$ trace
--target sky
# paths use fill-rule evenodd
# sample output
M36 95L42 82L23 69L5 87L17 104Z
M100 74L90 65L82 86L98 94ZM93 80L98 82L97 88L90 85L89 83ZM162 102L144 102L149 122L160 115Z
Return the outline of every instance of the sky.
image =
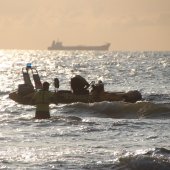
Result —
M64 45L101 45L108 42L111 43L110 50L121 50L136 51L147 50L166 51L170 50L170 0L0 0L0 49L22 49L45 50L50 46L53 40L58 40L62 41Z

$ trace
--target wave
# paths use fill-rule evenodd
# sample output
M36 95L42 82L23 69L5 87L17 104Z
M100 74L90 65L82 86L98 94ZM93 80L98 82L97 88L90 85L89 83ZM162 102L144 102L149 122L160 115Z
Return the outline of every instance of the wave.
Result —
M168 150L164 148L155 148L154 150L148 151L148 152L144 154L140 154L136 155L135 154L131 154L127 156L119 158L119 162L116 169L119 170L127 169L130 170L144 170L142 169L149 170L153 169L158 170L169 170L170 164L170 150Z
M0 95L8 95L9 93L9 91L0 91Z
M86 104L84 103L77 103L75 104L67 105L67 107L72 107L76 108L77 114L80 113L80 109L81 111L81 113L88 114L86 113L94 114L97 116L103 117L120 118L170 118L170 105L168 104L158 104L150 102L143 101L143 102L132 103L118 102L103 102Z
M144 98L147 102L148 101L156 103L166 103L164 102L169 103L170 103L170 94L151 94L147 95L149 94L144 94Z
M98 169L102 170L106 169L123 170L169 170L170 164L170 150L168 150L164 148L156 148L152 150L145 153L139 154L126 152L116 156L117 158L114 160L106 162L105 161L98 163L88 164L83 167L85 169Z

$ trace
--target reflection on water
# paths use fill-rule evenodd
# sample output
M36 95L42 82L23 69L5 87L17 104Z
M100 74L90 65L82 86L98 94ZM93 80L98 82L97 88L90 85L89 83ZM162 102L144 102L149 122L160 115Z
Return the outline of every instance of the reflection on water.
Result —
M0 126L1 130L0 135L0 169L120 169L127 169L131 170L138 169L162 169L167 170L170 166L169 144L170 136L169 118L170 112L170 80L169 76L170 70L170 52L97 52L93 51L89 52L81 51L36 51L0 50L0 57ZM144 97L144 101L132 104L120 102L105 102L89 104L78 103L61 105L51 105L51 112L52 118L47 120L39 120L33 119L35 112L34 106L24 106L16 103L8 98L8 93L17 88L23 82L21 69L26 66L26 63L32 63L38 70L42 81L49 81L51 84L50 89L54 91L53 83L53 79L57 77L60 81L60 89L70 89L69 79L75 74L79 74L85 77L89 82L100 79L104 82L106 90L115 91L139 90Z

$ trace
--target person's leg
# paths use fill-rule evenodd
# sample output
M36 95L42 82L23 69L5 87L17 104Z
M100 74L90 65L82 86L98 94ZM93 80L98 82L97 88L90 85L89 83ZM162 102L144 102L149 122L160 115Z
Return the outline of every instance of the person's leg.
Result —
M47 112L40 111L36 111L35 118L38 119L46 119L50 118L50 114L47 110Z

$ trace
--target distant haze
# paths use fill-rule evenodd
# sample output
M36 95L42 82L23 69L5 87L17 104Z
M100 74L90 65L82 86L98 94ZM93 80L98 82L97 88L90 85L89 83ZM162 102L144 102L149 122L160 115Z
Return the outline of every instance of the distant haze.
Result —
M64 45L101 45L110 42L111 44L110 50L170 50L170 0L0 0L0 49L31 49L35 50L37 49L44 50L51 45L51 42L58 39L64 43Z

